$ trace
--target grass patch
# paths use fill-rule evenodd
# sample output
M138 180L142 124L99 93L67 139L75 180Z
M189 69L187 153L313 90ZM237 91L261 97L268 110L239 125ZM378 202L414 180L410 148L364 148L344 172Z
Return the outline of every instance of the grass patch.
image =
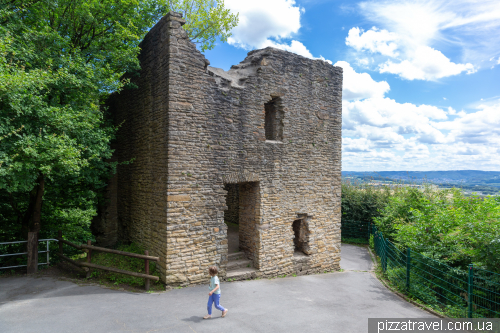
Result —
M224 220L226 221L224 221L227 226L230 227L234 228L239 229L239 224L234 223Z
M92 256L92 263L104 266L117 268L138 273L145 273L145 261L142 259L108 253L98 252L93 251ZM116 286L124 287L129 286L139 288L144 288L145 284L145 279L135 277L96 269L92 271L90 279L98 280L101 283L110 283ZM140 254L144 254L144 250L136 244L133 243L129 245L119 245L116 249L127 252ZM150 281L150 290L156 290L160 291L165 289L160 279L159 281ZM159 271L157 268L157 263L149 261L149 274L160 277Z

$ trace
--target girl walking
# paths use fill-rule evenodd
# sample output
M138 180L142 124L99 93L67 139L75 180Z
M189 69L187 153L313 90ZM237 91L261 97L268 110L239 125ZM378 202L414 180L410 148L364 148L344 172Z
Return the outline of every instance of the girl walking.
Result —
M209 290L209 297L207 306L208 314L202 319L210 319L212 312L212 304L215 303L215 307L222 312L222 317L225 317L229 309L225 309L219 304L221 293L220 284L219 280L217 276L218 270L215 266L209 267L209 273L211 277L210 281Z

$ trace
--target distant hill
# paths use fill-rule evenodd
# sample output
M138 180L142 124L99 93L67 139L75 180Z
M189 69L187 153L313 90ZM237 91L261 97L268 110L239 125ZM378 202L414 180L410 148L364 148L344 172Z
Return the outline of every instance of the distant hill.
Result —
M459 186L465 189L487 192L497 192L500 188L500 171L459 170L453 170L449 171L381 171L377 172L371 171L364 172L350 171L342 171L342 177L353 177L362 180L385 180L411 182L419 183L425 181L443 186L449 185L452 186Z
M450 171L376 171L364 172L342 171L342 176L348 176L348 175L360 177L381 177L394 179L409 180L415 179L419 180L426 179L434 182L446 182L450 181L457 182L463 181L467 182L474 181L485 181L487 180L496 183L500 183L500 171L490 171L468 170L454 170Z

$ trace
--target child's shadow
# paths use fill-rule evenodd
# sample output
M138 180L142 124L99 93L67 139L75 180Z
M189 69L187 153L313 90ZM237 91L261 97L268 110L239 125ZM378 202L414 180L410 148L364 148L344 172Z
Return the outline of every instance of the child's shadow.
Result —
M192 317L182 319L182 321L198 323L202 321L203 321L203 317L197 316L190 316Z

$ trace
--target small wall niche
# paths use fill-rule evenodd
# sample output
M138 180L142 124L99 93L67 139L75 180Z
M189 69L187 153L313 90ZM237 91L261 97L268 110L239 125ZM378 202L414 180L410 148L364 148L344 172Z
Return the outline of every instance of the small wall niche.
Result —
M277 97L273 97L272 100L265 104L265 136L266 140L279 141L283 141L283 120L284 114L283 109L282 102L281 98Z
M301 252L305 254L309 254L309 233L307 224L306 219L297 219L293 222L292 227L294 234L294 240L295 252Z

